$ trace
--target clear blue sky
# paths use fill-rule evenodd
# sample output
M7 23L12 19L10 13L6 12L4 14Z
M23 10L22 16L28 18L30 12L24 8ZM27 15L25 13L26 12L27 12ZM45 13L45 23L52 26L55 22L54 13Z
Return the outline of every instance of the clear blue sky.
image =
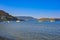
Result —
M0 0L0 9L5 11L11 14L11 15L18 16L31 16L36 18L47 17L52 18L50 17L55 18L60 18L60 0Z

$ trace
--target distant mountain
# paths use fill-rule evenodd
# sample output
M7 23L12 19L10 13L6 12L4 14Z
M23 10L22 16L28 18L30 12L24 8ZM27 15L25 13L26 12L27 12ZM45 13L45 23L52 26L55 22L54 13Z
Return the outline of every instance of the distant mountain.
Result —
M25 20L25 21L32 20L36 20L38 19L28 16L16 16L18 19Z
M0 21L14 21L18 20L22 21L33 20L37 20L37 19L32 17L26 16L17 16L15 17L6 12L2 10L0 10Z
M44 21L52 21L50 20L55 21L60 21L60 18L41 18L37 20Z
M2 10L0 10L0 21L5 21L10 20L8 21L15 20L19 20L17 18L4 11Z

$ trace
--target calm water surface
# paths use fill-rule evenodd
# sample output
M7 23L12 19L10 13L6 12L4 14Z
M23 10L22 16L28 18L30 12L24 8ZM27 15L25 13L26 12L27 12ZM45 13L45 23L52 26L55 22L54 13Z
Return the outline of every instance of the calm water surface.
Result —
M12 39L17 40L60 40L60 22L56 21L58 22L42 22L32 21L28 21L20 22L18 23L14 21L10 21L10 23L6 22L0 22L0 36Z

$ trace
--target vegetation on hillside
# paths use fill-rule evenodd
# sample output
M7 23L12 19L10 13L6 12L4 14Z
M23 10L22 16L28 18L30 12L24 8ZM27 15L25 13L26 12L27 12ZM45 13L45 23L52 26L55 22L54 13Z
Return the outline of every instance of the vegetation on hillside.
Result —
M10 20L8 21L19 20L17 18L13 16L8 13L4 12L6 11L0 10L0 21L6 21Z

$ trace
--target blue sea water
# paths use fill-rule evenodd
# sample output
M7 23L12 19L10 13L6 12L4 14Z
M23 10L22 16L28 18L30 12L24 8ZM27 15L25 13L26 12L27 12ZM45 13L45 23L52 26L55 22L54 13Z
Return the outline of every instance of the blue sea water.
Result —
M0 22L0 36L7 38L13 39L16 40L60 40L60 21L52 22L45 22L31 21L24 21L20 22L10 21L9 23L7 22Z

